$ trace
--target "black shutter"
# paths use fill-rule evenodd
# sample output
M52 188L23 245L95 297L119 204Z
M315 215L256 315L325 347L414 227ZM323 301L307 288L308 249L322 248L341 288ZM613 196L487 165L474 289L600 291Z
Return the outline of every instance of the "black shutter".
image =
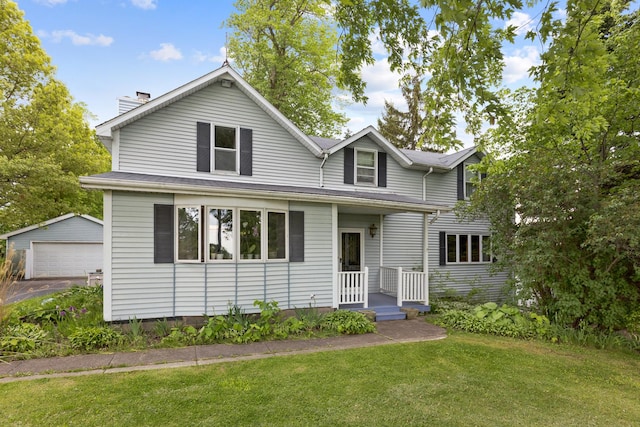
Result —
M211 144L211 123L197 122L197 171L204 172L210 172Z
M378 152L378 187L387 187L387 154L383 152Z
M289 258L290 262L304 262L304 211L289 211Z
M344 184L354 184L354 148L345 147L344 150Z
M154 204L154 263L174 263L174 205L166 205Z
M250 129L240 128L240 175L252 176L252 130Z
M464 163L462 163L457 166L457 199L460 200L464 200L465 198L464 190L465 182L464 183L465 174Z
M446 232L442 231L440 232L439 233L439 265L442 266L446 265L446 257L447 253L446 246Z

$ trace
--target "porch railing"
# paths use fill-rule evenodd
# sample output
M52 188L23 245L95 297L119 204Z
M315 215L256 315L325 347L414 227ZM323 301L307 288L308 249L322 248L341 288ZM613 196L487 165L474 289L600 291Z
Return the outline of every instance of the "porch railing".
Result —
M362 303L365 309L368 307L368 269L366 266L363 271L353 272L338 272L339 300L339 304L357 304Z
M401 306L403 302L420 302L429 305L428 294L428 283L425 272L417 272L411 271L407 272L403 271L402 267L386 267L382 266L380 269L380 288L381 292L389 295L396 296L398 306Z

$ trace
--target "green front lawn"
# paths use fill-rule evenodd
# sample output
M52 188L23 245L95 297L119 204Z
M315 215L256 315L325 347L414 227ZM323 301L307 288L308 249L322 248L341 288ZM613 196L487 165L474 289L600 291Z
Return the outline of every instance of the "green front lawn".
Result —
M0 384L0 421L4 425L147 425L152 426L225 425L353 425L514 426L637 426L640 419L640 357L629 352L592 349L496 337L455 333L444 340L225 363L201 367L38 380Z

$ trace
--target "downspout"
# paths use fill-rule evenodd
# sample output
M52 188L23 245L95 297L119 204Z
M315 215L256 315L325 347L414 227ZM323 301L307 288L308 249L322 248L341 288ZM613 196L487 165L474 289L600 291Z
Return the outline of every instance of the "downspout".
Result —
M436 216L429 221L429 224L432 224L438 220L441 214L441 211L439 210L436 211Z
M431 174L433 171L433 167L430 167L429 171L424 175L422 179L423 189L423 201L426 201L427 193L426 180L427 176Z
M320 186L321 188L324 187L324 177L323 168L329 156L329 153L325 152L324 155L324 157L320 166Z

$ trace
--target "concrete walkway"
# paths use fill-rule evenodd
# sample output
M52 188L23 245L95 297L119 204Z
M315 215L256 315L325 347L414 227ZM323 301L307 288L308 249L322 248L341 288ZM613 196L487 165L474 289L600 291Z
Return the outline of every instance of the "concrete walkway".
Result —
M47 378L113 373L132 371L207 365L215 363L255 359L284 355L318 352L392 344L433 340L446 338L446 331L442 328L426 323L423 317L411 320L400 320L376 323L377 332L363 335L352 335L324 338L272 341L244 344L220 344L164 349L151 349L137 352L92 354L63 357L25 360L6 363L0 362L0 383Z

